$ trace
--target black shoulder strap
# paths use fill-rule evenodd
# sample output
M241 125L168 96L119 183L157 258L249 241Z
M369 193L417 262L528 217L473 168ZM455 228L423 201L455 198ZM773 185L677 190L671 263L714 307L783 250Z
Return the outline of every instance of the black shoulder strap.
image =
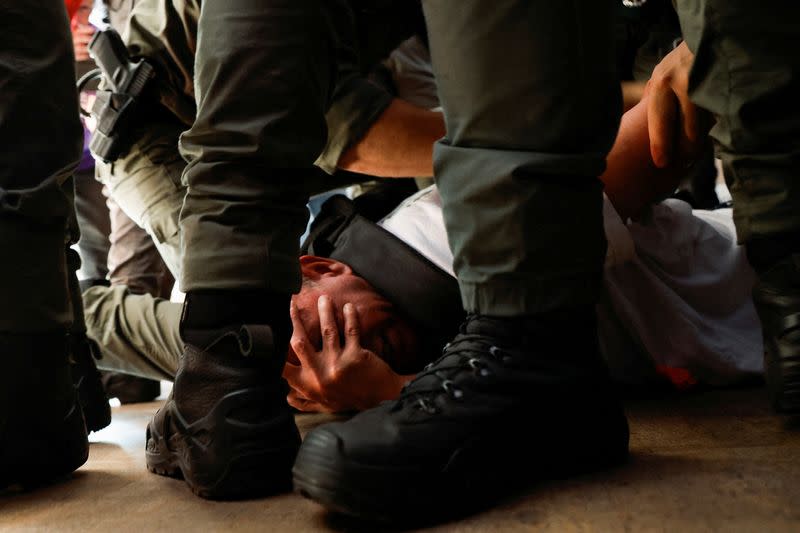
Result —
M465 316L456 279L435 265L415 249L381 227L357 213L355 205L347 197L337 195L328 200L315 220L304 248L307 253L331 258L344 262L392 302L398 310L420 326L433 342L442 343L453 335Z

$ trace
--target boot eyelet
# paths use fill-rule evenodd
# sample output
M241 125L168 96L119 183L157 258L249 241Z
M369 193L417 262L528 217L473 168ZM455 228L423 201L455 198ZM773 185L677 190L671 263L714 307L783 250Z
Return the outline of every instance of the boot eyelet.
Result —
M504 365L508 365L514 362L512 358L507 352L496 346L492 346L489 350L489 354L494 358L499 361Z
M434 406L428 403L427 399L421 398L416 403L417 409L425 412L430 415L434 415L438 413L438 409Z
M453 382L449 380L442 381L442 387L451 397L455 399L459 399L463 397L463 391L455 386Z
M474 358L470 358L467 363L470 368L472 368L475 374L480 377L487 377L491 375L491 372L481 360Z

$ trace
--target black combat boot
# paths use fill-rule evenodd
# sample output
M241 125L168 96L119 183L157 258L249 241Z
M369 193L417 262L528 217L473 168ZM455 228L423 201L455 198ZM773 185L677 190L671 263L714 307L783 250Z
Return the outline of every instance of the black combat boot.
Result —
M599 351L594 309L589 309L518 319L497 319L478 316L469 317L454 340L446 346L443 356L417 376L395 401L386 402L345 422L328 424L308 433L293 469L295 490L334 511L379 521L429 520L472 511L514 489L542 479L599 468L624 461L628 453L628 427L624 412L614 393Z
M63 333L39 333L35 335L15 335L0 332L0 396L0 488L16 485L28 487L55 480L72 472L85 463L88 457L87 433L81 408L71 377L67 336Z
M300 443L300 436L286 400L288 388L281 376L288 339L275 341L271 327L263 325L250 325L221 334L201 349L189 343L185 346L170 399L158 412L147 428L146 458L148 470L162 475L182 476L195 494L208 499L234 499L283 492L291 489L291 468Z
M765 375L771 403L774 409L780 412L795 413L800 411L800 254L793 254L760 273L760 280L753 290L754 302L763 328L765 353Z
M87 429L90 432L98 431L108 426L111 421L111 411L108 398L105 392L100 373L97 368L95 362L98 352L92 341L88 339L84 333L76 333L69 336L71 370L73 383L78 395L84 415Z

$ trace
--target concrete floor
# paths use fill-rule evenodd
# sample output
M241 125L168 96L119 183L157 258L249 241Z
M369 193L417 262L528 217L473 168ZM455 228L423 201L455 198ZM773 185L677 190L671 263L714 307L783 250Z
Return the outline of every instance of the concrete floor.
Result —
M629 465L615 470L541 485L487 512L430 530L434 531L726 531L800 531L800 421L771 415L762 390L758 389L718 391L628 401L632 433L632 459ZM92 437L91 459L71 479L31 493L0 496L0 531L32 530L141 532L153 530L332 531L373 530L325 513L312 503L292 494L262 500L228 503L207 502L194 497L182 482L151 475L144 469L144 427L158 403L115 408L113 425ZM327 419L324 415L302 415L297 418L303 432Z

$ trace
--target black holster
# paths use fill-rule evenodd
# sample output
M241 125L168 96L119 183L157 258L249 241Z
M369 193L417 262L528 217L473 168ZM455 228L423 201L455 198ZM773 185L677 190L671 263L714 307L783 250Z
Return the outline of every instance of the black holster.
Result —
M155 73L153 66L143 59L132 60L119 34L113 30L104 30L96 33L89 45L89 52L102 72L104 82L98 92L91 112L98 122L91 138L89 148L93 155L107 163L115 161L120 155L130 149L133 140L132 129L134 118L140 116L145 92L152 84Z

